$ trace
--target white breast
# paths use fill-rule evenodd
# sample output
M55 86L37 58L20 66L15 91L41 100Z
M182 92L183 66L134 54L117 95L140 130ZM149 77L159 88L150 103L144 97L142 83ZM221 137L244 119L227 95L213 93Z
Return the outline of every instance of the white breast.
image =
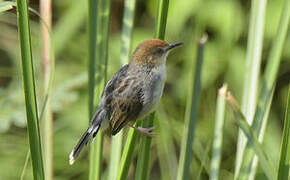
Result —
M152 104L160 103L159 102L163 93L164 86L166 78L166 69L165 65L162 66L155 71L157 71L156 75L155 75L157 79L156 78L155 83L153 79L153 81L154 85L152 85L152 90L150 90L154 93L152 93L153 97L152 100L153 98Z
M154 110L159 103L162 96L165 82L166 78L166 68L165 64L157 67L152 70L151 77L149 77L147 82L148 84L147 86L146 84L147 90L144 92L146 92L144 95L144 101L143 108L140 114L140 116L142 116L146 115Z

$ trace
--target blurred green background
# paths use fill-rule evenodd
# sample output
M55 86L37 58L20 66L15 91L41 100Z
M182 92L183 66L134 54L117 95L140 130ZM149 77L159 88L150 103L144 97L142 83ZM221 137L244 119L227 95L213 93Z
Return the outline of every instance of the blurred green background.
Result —
M245 63L251 1L247 0L171 0L169 8L167 26L165 39L169 42L182 41L185 45L171 53L167 65L167 71L168 75L163 97L157 111L158 121L156 130L157 136L153 138L150 179L167 179L166 172L175 176L180 149L183 127L186 102L188 96L189 82L194 66L196 54L196 43L205 31L210 37L205 49L204 65L202 71L202 89L193 150L194 155L191 167L191 173L195 175L201 174L201 179L208 179L209 158L211 153L217 92L224 82L228 83L229 89L241 103L244 79ZM83 131L87 128L88 123L87 66L87 27L86 23L87 9L87 1L67 0L53 1L53 32L55 44L56 70L52 99L52 103L54 123L54 140L53 145L54 174L55 180L70 179L87 179L88 173L88 147L73 166L68 165L68 155ZM20 54L17 29L16 11L15 9L0 14L0 179L19 179L28 149L24 96L22 88ZM290 37L288 32L283 51L281 64L263 145L266 152L277 168L278 164L282 129L282 122L286 105L287 88L290 80ZM139 0L136 7L135 24L133 35L133 50L142 40L153 38L157 4L156 0ZM227 108L224 132L223 153L220 175L221 179L232 179L234 172L238 129L234 121L231 109ZM109 77L119 69L120 41L124 1L120 0L112 0L111 30L109 40ZM262 60L262 73L277 28L282 8L283 0L269 0L267 4ZM42 105L43 93L41 57L40 25L38 16L30 14L32 35L33 53L39 109ZM103 180L107 177L108 166L110 151L110 136L106 135L104 143ZM39 11L39 0L30 0L29 6ZM26 172L25 179L32 179L32 173L30 163ZM133 180L136 160L129 171L129 178ZM258 169L257 179L265 179L264 174ZM172 139L174 143L167 143L168 139Z

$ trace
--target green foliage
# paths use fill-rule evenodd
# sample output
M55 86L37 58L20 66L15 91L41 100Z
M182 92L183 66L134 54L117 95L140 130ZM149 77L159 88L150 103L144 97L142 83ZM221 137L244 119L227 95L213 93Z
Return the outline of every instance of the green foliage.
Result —
M182 180L189 179L189 171L191 164L192 154L191 150L194 138L195 129L195 125L197 120L197 113L199 106L199 97L201 86L201 76L203 60L204 46L207 40L207 35L205 35L199 40L198 44L197 55L195 67L195 71L192 72L192 77L190 77L192 86L189 90L190 93L188 102L187 103L186 112L186 116L183 134L181 150L179 162L178 172L177 179Z
M210 178L211 180L215 180L219 179L220 163L222 157L221 156L222 149L223 131L223 127L224 123L226 98L227 89L227 85L225 84L219 89L218 93L217 106L216 111L215 126L214 139L213 146L213 150L211 164L211 169Z
M260 133L262 127L263 119L265 115L268 104L271 104L271 93L274 88L277 75L279 68L281 58L280 58L283 46L287 32L289 23L290 13L290 0L285 0L284 5L285 3L282 13L276 36L275 37L272 48L270 52L268 61L263 79L262 87L258 99L257 106L254 117L252 127L253 131L256 135ZM240 179L248 179L254 155L252 147L248 141L244 152L240 170L237 176L239 180Z
M267 1L259 1L253 0L251 3L251 9L249 29L247 46L245 71L244 86L242 101L242 110L245 116L248 123L251 124L253 120L253 117L255 112L257 99L258 83L262 58L261 57L262 53L263 41L265 12L266 6ZM236 176L240 168L246 141L246 138L240 130L239 133L237 148L237 157L236 163L235 174ZM251 173L254 177L256 170L256 165L252 165ZM263 134L262 130L260 134L261 139L263 139ZM253 160L256 161L257 159Z
M123 66L129 62L130 61L130 57L132 40L132 36L134 25L134 21L136 4L136 0L126 0L125 2L123 19L122 26L121 42L120 59L120 65ZM109 175L108 179L116 179L118 174L118 169L124 171L119 173L125 175L129 174L126 168L129 168L129 166L123 166L126 165L122 163L123 167L119 168L121 152L122 152L122 146L123 130L116 135L117 136L112 137L111 151L110 158L109 171ZM127 154L122 154L126 157L131 155ZM129 162L123 161L123 163L125 162L129 164L132 164ZM130 129L130 131L134 131L134 129ZM129 138L127 141L128 141L129 144ZM132 154L133 156L133 152L131 152ZM125 153L129 153L129 150L128 152ZM134 142L131 143L134 144Z
M278 178L276 179L280 180L287 179L289 176L290 165L289 163L290 147L289 143L290 145L290 87L289 85L288 94L288 98L286 110L285 115L283 131L283 134L280 153L280 160L278 174Z
M96 63L95 61L96 57L97 27L97 22L99 22L100 17L99 19L98 6L98 0L89 0L88 3L88 51L89 55L88 64L88 102L89 122L93 116L93 115L95 108L95 85ZM96 141L93 145L90 152L90 162L89 179L93 180L94 179L99 179L100 177L100 169L101 169L100 165L102 161L101 157L102 155L103 141L102 134L98 134ZM100 62L100 54L98 54L98 59ZM97 88L101 88L102 86L101 85ZM101 24L99 23L98 23L99 26Z
M161 102L156 112L159 121L154 121L156 137L151 141L148 174L149 179L176 179L183 132L188 88L192 86L189 76L196 67L192 62L196 54L196 41L204 32L208 33L210 41L206 45L201 79L200 104L197 114L194 142L190 149L192 156L189 169L189 178L209 179L210 170L210 155L214 151L209 144L213 143L214 123L217 100L216 91L226 81L229 88L238 100L242 103L245 75L249 70L245 68L247 53L247 40L250 36L249 32L250 18L250 1L232 1L222 0L218 2L211 0L206 1L198 0L169 1L165 40L169 42L183 41L185 45L169 55L167 65L167 81ZM88 127L88 77L87 73L89 56L88 49L87 1L77 1L63 0L53 2L53 27L52 31L55 38L56 65L54 87L52 91L51 102L54 119L54 142L53 147L54 179L89 179L88 147L73 166L68 165L68 155L83 131ZM6 179L19 179L25 161L28 145L26 129L25 104L21 76L21 64L15 11L6 9L8 12L1 11L0 16L0 155L0 177ZM268 123L263 143L259 143L275 168L279 166L279 149L282 131L281 122L282 116L286 102L290 54L288 50L290 46L289 33L285 36L285 43L281 51L281 64L274 79L276 86ZM128 34L132 40L131 45L127 45L126 56L130 56L138 43L145 39L152 38L155 32L154 28L158 3L154 0L147 1L136 1L135 8L136 19L128 24L134 24L134 30L128 29ZM108 56L108 79L120 68L120 58L125 51L119 52L125 41L121 41L122 35L122 20L124 1L112 1L112 10L110 24ZM232 113L228 107L225 112L222 156L219 174L219 179L233 179L235 162L238 130ZM280 17L285 0L267 1L263 41L262 45L261 72L265 72L267 61L274 37L277 31ZM139 156L136 152L140 150L138 136L130 134L135 130L123 129L124 141L118 143L123 144L120 163L118 167L126 169L123 174L118 174L119 179L134 179ZM39 27L39 18L30 12L31 44L33 53L36 87L36 95L43 95L41 65L41 39ZM101 168L101 179L109 179L112 154L111 137L105 131ZM265 169L260 159L255 179L260 180L265 179ZM33 179L32 166L28 163L24 179ZM95 78L95 83L103 85L104 75L97 72ZM264 80L274 80L267 77L260 81L262 76L258 74L258 93ZM31 8L38 9L38 2L30 1ZM100 92L98 87L94 98L96 103ZM36 96L37 100L42 100L43 96ZM42 108L42 104L38 104L38 108ZM133 141L126 140L135 137ZM128 60L124 58L123 64ZM96 58L97 64L100 59ZM0 0L0 4L5 1Z
M149 179L149 168L151 156L151 149L152 137L148 137L142 136L139 148L138 159L136 170L136 174L135 179L138 180L145 180ZM156 38L164 40L165 39L165 35L167 20L168 8L169 4L169 0L158 0L159 4L157 12L157 19L156 23L155 36ZM154 123L154 119L156 118L155 113L156 112L152 112L141 124L141 126L147 128L153 127Z
M107 79L107 73L108 51L109 32L111 5L111 0L91 0L89 4L89 22L90 34L89 38L91 42L89 44L90 51L89 52L89 81L89 114L90 120L93 116L94 111L97 104L94 102L95 98L100 99L102 91L105 86ZM96 141L92 143L92 147L90 151L90 164L89 179L92 180L101 178L102 171L103 139L103 132L99 132L96 136ZM94 95L95 87L95 76L96 72L102 78L97 79L96 88L96 96ZM95 59L98 59L97 63L95 63Z
M228 92L227 99L233 110L235 114L235 118L237 119L237 123L240 128L246 136L247 138L247 143L252 149L256 154L261 162L261 165L268 179L272 180L275 176L275 172L276 172L272 164L266 155L261 145L258 140L257 136L253 131L251 127L246 120L245 116L243 114L237 104L235 99L234 99L230 93L229 94ZM251 171L245 171L242 166L241 169L237 177L239 179L245 179L245 177L250 175ZM250 159L249 158L249 156L245 156L242 161Z
M127 179L128 174L130 166L134 156L134 150L137 143L139 133L133 129L129 131L128 134L125 146L124 147L120 163L120 168L118 172L117 179L118 180L123 180ZM140 126L140 121L135 124L136 126Z
M39 127L39 123L36 98L35 89L34 73L32 61L32 57L31 42L29 21L28 14L27 1L23 1L19 0L17 3L18 26L20 45L22 65L22 70L23 82L25 98L26 111L27 125L29 137L29 141L31 157L32 160L33 174L35 180L44 180L44 170L43 165L41 144Z
M138 180L145 180L149 179L149 173L151 154L151 149L152 137L148 137L142 136L141 139L138 151L138 159L137 163L135 179ZM143 123L141 123L142 127L149 128L153 126L154 121L156 118L156 117L155 113L151 113L148 117L144 119Z

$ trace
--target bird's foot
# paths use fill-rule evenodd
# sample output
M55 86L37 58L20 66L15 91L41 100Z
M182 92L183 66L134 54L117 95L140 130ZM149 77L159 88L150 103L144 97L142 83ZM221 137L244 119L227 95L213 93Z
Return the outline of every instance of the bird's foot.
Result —
M131 127L138 131L142 134L149 137L154 137L155 135L156 134L151 131L156 128L155 127L155 126L147 128L140 127L136 127L131 125L129 126Z

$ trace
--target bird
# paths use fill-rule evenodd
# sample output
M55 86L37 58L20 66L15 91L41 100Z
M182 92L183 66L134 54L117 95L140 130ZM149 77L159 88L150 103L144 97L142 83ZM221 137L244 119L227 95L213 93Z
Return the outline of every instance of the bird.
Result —
M97 109L92 118L89 126L69 155L69 162L71 166L78 157L81 151L86 145L91 138L93 139L101 128L104 129L109 128L111 135L115 135L126 125L133 128L146 136L155 136L152 132L154 127L149 128L135 127L133 125L137 119L141 119L153 111L154 111L162 96L166 77L166 65L167 57L171 49L184 44L180 42L170 44L163 40L157 39L150 39L144 41L139 44L133 53L130 62L122 67L107 83L101 96Z

